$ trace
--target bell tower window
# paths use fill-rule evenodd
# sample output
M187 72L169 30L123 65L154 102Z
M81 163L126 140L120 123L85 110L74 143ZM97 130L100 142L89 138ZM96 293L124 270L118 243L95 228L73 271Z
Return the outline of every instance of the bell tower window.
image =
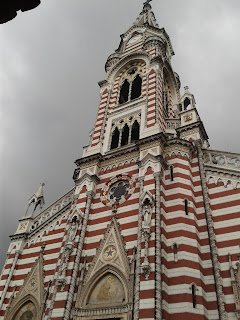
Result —
M139 73L133 81L132 84L131 96L131 100L135 99L141 96L142 80L142 79L139 75Z
M122 76L120 82L120 89L118 103L121 104L136 99L140 97L142 93L142 86L143 68L140 66L134 66L127 70Z
M187 110L188 107L191 103L190 99L188 98L187 97L184 101L184 110Z
M129 93L130 84L129 84L128 80L125 79L125 80L121 88L120 93L119 100L119 104L122 104L128 101Z
M113 132L112 137L111 145L111 149L114 149L118 147L119 142L119 138L120 134L118 128L116 127Z
M131 134L131 142L133 142L139 140L139 135L140 127L138 121L134 120L136 121L133 124Z
M137 113L129 115L128 115L123 118L118 119L112 122L112 126L109 145L110 150L127 145L127 144L136 142L140 137L140 129L141 113Z
M129 136L129 128L127 124L125 124L123 128L121 140L121 146L123 146L128 144Z

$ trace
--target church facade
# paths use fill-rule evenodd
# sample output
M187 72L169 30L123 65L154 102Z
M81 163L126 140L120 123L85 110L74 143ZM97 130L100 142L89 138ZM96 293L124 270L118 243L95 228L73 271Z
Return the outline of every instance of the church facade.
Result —
M158 27L149 0L144 3L142 11L133 25L122 35L119 47L106 61L106 79L99 82L101 99L94 128L91 132L89 144L84 148L82 157L75 162L77 167L73 176L75 187L46 209L36 215L36 209L44 205L43 184L29 200L27 211L11 239L0 281L0 320L40 319L45 320L96 320L100 319L117 320L180 320L184 319L199 320L235 320L240 318L240 155L210 149L207 134L198 113L194 96L186 86L180 95L181 82L178 75L172 70L171 59L174 53L169 36L163 28Z

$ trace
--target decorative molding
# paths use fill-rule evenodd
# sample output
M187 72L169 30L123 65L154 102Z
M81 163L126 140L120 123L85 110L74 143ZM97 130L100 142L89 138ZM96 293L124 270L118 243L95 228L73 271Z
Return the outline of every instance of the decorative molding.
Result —
M202 143L200 139L195 142L196 145L198 156L200 174L202 186L202 190L205 209L206 219L208 231L210 248L212 257L214 276L215 280L217 300L218 302L219 320L228 320L228 315L225 308L225 297L223 291L223 279L222 281L220 266L218 257L218 253L216 243L216 239L212 217L212 214L210 205L210 201L208 195L208 191L205 172L204 165L204 158L202 150Z
M141 202L143 219L142 226L142 234L145 242L144 255L144 260L141 266L142 269L145 276L145 280L148 280L151 271L150 264L148 260L148 251L149 243L151 236L151 225L152 215L154 204L154 198L150 192L149 191L145 191L145 192L141 197Z
M141 255L142 235L142 212L141 201L141 197L143 193L144 183L144 176L138 178L140 184L139 187L139 203L138 224L137 242L136 255L136 261L135 276L134 297L134 305L133 316L133 320L139 320L140 297L140 285L141 265Z
M90 266L83 278L82 284L79 288L76 301L76 306L73 311L73 315L82 316L82 320L94 314L97 315L106 315L110 316L112 311L113 314L120 313L130 313L132 309L133 293L134 270L132 270L131 265L134 261L132 261L130 265L124 243L120 232L119 225L117 222L115 214L113 215L107 229ZM124 301L112 304L111 300L107 301L104 300L102 303L97 305L93 303L89 303L90 296L93 290L101 279L102 279L109 274L111 278L111 274L119 280L123 287L125 296Z
M19 291L16 295L11 301L6 311L5 320L9 320L13 318L16 313L23 305L29 301L33 303L36 309L36 319L41 319L42 313L46 298L47 293L44 289L44 284L43 261L43 253L44 247L42 247L39 256L32 267Z
M104 205L111 207L116 204L117 205L119 205L126 201L133 193L135 189L136 183L135 179L132 178L126 174L120 174L110 179L105 185L102 190L100 197L100 199ZM116 202L113 200L109 199L108 194L109 191L113 184L117 182L118 181L128 181L129 184L129 188L127 193L124 197L123 195L120 200Z
M203 154L204 164L208 179L209 184L211 177L214 181L216 185L220 179L223 183L226 188L229 182L234 186L235 190L240 182L240 154L229 153L225 152L210 150L203 150Z
M67 193L55 202L41 213L33 219L32 228L31 226L30 235L34 234L35 228L38 233L41 228L42 228L46 226L49 222L55 219L60 214L68 208L69 204L71 204L73 200L73 197L75 188L73 188Z
M236 268L233 267L232 262L231 254L229 253L228 255L230 272L231 278L231 283L232 285L235 302L236 309L235 312L238 319L240 319L240 253L239 256L239 260L236 264Z

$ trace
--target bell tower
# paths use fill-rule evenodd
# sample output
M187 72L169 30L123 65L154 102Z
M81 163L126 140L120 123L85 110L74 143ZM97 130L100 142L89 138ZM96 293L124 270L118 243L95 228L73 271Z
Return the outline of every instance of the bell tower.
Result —
M79 291L74 314L84 316L75 319L87 319L97 307L97 319L101 319L101 313L106 312L105 317L111 319L111 311L118 319L179 319L183 316L196 314L195 308L200 299L205 302L196 312L203 316L206 311L204 305L208 300L203 291L198 291L197 285L201 277L201 260L196 261L196 269L191 275L184 270L188 263L180 252L180 248L188 245L190 238L187 230L191 228L195 239L200 227L199 214L203 213L202 198L193 184L194 173L198 167L197 153L194 140L203 145L208 139L197 111L194 97L186 87L183 96L180 95L180 78L172 69L171 62L174 53L170 39L164 28L159 28L149 1L146 1L140 14L131 27L121 35L121 41L116 51L108 57L105 67L106 73L105 79L99 82L101 99L94 128L91 132L89 144L84 149L82 158L76 161L77 168L74 174L74 180L76 185L75 194L78 199L79 209L84 211L84 202L81 194L85 187L92 195L90 209L85 221L87 231L84 235L84 253L87 257L94 255L93 261L88 257L89 271L83 271L81 289ZM106 298L98 290L103 285L106 290L111 280L120 289L122 302L117 301L117 296ZM121 234L129 261L121 272L120 261L127 261L120 241L115 241L117 234ZM183 310L174 309L178 299L186 306ZM187 285L181 285L182 277L188 277ZM196 237L193 250L198 250L198 242ZM209 279L214 282L213 272L209 272ZM115 230L109 241L110 230ZM179 296L174 295L174 290L179 290ZM216 295L213 291L213 296L216 302Z

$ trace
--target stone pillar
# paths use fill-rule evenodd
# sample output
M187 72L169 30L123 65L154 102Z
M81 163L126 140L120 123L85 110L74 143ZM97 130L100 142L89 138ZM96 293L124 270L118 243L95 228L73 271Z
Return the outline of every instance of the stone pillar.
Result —
M155 180L156 199L155 200L155 209L156 215L155 219L156 227L155 225L156 235L155 245L156 251L156 259L155 288L155 300L156 320L161 320L162 318L162 292L161 261L161 222L160 201L161 198L160 193L160 187L161 173L159 172L154 174Z
M202 148L202 144L200 140L195 142L197 150L202 187L203 197L208 231L210 248L211 252L215 281L217 298L219 315L219 320L227 320L228 316L225 309L225 305L223 289L223 283L222 278L220 272L220 265L219 263L217 249L212 215L208 193L204 164Z
M18 260L18 258L20 254L20 252L18 251L16 251L15 256L13 261L12 266L10 270L9 275L5 284L5 286L1 297L0 304L0 310L1 310L3 305L6 294L12 278L12 276L14 272L16 264Z
M74 295L75 285L77 280L77 276L80 264L80 259L82 255L83 244L84 242L87 227L89 215L92 199L94 195L93 191L89 191L85 194L87 194L87 200L85 213L84 215L82 228L76 256L74 263L73 271L72 275L69 289L67 299L63 320L69 320L71 315L71 309Z
M136 271L134 293L134 307L133 320L139 320L139 316L140 296L140 284L141 264L141 253L142 233L142 213L141 198L143 191L144 181L144 177L139 177L138 179L140 184L139 199L139 203L138 224L137 244L136 261Z

